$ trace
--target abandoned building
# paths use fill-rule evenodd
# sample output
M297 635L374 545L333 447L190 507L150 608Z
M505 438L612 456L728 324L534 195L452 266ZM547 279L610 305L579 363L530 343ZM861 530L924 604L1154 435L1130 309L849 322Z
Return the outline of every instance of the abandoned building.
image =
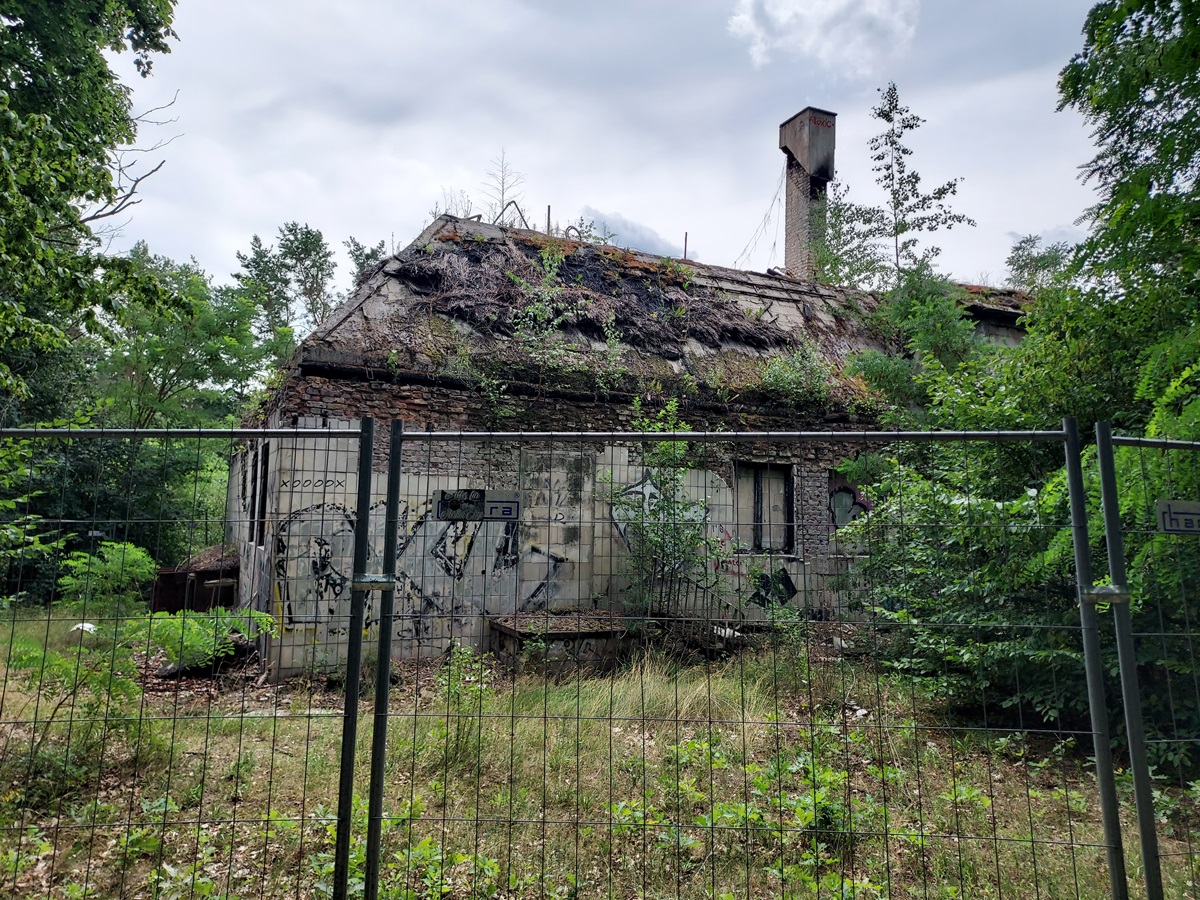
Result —
M834 115L808 108L779 129L787 166L786 268L759 274L441 215L406 248L374 268L342 306L303 340L263 410L261 422L270 427L356 428L361 417L403 421L408 431L619 431L656 416L671 401L692 431L870 430L875 424L872 400L862 383L843 374L850 354L881 345L866 324L878 298L805 279L808 208L833 172ZM550 610L625 610L646 600L633 595L629 510L645 509L662 488L643 447L616 443L531 440L498 442L415 442L403 452L394 653L398 658L440 654L452 640L487 647L490 620L513 613ZM854 449L843 444L695 444L681 480L714 546L725 550L718 564L729 590L699 579L650 612L735 623L762 617L770 604L815 610L837 605L828 579L844 569L854 549L839 547L835 528L864 510L866 501L835 469ZM266 657L273 676L338 665L345 655L358 443L349 439L276 438L249 444L238 454L229 482L230 540L240 551L239 603L274 613L280 635L267 641ZM433 506L436 491L469 489L516 491L520 518L508 521L443 521ZM993 340L1015 340L1021 306L1011 295L975 289L965 309ZM379 475L367 524L378 572L385 484ZM387 469L385 441L376 441L374 472ZM787 375L783 390L769 374L772 364Z

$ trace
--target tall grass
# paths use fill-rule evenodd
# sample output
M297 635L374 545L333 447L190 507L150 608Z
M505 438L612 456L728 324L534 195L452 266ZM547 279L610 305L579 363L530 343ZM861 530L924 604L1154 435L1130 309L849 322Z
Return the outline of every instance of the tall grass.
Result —
M962 727L900 680L877 674L866 661L810 658L801 640L691 666L648 653L610 677L506 677L484 657L458 652L435 673L419 669L393 688L386 760L384 862L385 897L1108 897L1096 791L1083 753L1060 735L1033 736ZM107 732L89 763L87 777L35 798L0 797L0 891L24 897L324 896L332 871L332 817L338 777L342 696L308 681L270 688L245 681L140 694L134 707L140 733ZM1190 882L1197 816L1194 800L1173 797L1174 835L1166 840L1168 881L1178 893ZM5 668L0 746L29 749L31 693ZM365 798L372 721L370 702L362 701L356 787ZM361 878L366 826L365 804L356 807L352 870ZM47 751L62 753L72 739L69 727L46 740Z

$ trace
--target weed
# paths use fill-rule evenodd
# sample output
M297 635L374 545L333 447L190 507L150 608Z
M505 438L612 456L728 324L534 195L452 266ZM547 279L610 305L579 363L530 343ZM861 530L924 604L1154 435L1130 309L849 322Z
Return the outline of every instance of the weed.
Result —
M812 342L804 340L791 355L772 357L765 366L762 375L762 389L782 404L792 408L815 408L825 403L828 397L830 381L833 375L833 368L821 358L819 350Z
M471 764L478 760L481 749L481 715L492 695L493 671L489 656L476 654L468 645L454 644L448 653L444 664L436 677L438 699L441 715L435 722L429 733L430 744L434 757L441 760L445 766Z
M34 865L43 857L52 852L54 848L40 828L30 824L19 837L15 847L0 852L0 886L10 879L14 882L21 874Z
M720 597L727 581L719 575L727 568L733 552L708 526L708 497L693 498L686 488L687 473L691 468L686 441L666 440L642 444L641 453L645 473L641 483L632 487L614 485L611 471L603 477L608 485L608 501L628 547L627 572L632 582L630 607L637 614L672 615L681 608L689 593L700 592ZM639 399L634 401L634 430L667 434L688 431L690 426L679 418L677 400L671 399L654 417L644 413Z
M507 276L521 289L525 302L512 313L514 338L539 367L550 372L569 372L578 370L581 365L578 349L562 335L561 328L574 321L583 310L587 301L580 296L563 300L564 288L558 272L566 256L563 247L555 241L549 241L541 248L535 268L536 280L532 282L510 271Z

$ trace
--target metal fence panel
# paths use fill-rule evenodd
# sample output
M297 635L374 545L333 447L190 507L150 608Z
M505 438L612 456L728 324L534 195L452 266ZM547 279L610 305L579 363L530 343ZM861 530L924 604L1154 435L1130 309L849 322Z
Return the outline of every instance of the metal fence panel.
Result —
M1097 469L1102 485L1109 584L1104 599L1111 600L1115 640L1118 644L1130 756L1127 789L1135 794L1144 883L1148 897L1200 895L1200 834L1196 803L1200 796L1200 670L1197 666L1197 619L1200 615L1200 443L1115 436L1106 422L1097 425Z
M117 434L79 431L8 435L0 443L0 597L0 895L23 897L120 897L305 896L330 875L343 699L322 673L287 681L272 680L259 662L287 639L281 597L270 589L287 560L277 543L291 503L320 503L339 482L354 480L357 431L242 430ZM325 470L323 482L285 488L280 478L286 461L304 453ZM340 578L331 544L314 537L309 559L328 584ZM345 517L354 518L356 508L339 497Z
M520 435L401 433L373 444L371 484L359 473L358 422L337 433L92 439L88 453L64 469L63 450L86 442L18 435L3 446L22 478L5 482L6 650L0 696L0 764L14 787L0 802L2 890L23 897L207 896L556 897L1113 897L1095 769L1066 485L1022 482L1023 473L1062 456L1065 434ZM200 595L265 612L252 660L173 677L160 674L163 635L185 632L178 615L149 616L128 544L170 564L231 539L240 565L235 585L206 557L172 574L193 610ZM983 472L1010 473L1022 501L999 501L982 486ZM1189 861L1164 849L1164 870L1175 885ZM189 491L170 466L186 454ZM186 614L209 629L222 617Z

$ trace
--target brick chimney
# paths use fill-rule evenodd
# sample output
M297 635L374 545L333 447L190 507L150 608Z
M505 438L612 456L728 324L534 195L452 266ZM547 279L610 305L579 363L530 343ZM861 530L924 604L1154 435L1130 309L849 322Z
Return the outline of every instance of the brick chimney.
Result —
M824 196L828 184L834 176L836 113L808 107L780 125L779 146L786 156L785 237L784 267L795 279L812 280L815 274L810 245L810 226L813 203Z

